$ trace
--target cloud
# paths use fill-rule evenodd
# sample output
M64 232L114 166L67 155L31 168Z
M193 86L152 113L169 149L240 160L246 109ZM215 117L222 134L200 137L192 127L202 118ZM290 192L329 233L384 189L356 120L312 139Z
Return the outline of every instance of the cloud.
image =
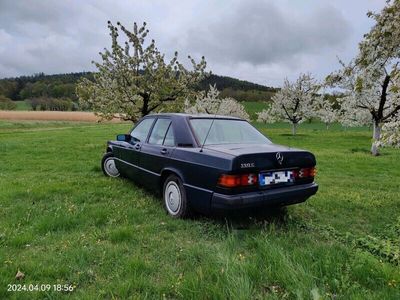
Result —
M29 1L2 1L0 7L0 27L10 38L6 41L0 54L0 77L43 72L47 73L80 71L91 67L89 57L100 50L96 48L96 52L89 54L93 49L93 42L97 47L99 41L103 43L105 39L89 25L83 17L94 11L93 7L84 5L80 6L72 5L66 5L66 2L50 1L40 1L34 4Z
M110 2L106 0L68 1L44 0L34 2L27 0L14 1L10 0L0 0L0 77L27 75L40 72L50 73L73 72L94 69L90 61L99 59L98 52L111 45L106 24L108 20L119 21L130 27L134 21L140 22L147 21L150 31L150 38L155 38L159 49L169 55L178 50L183 61L188 53L197 58L205 55L211 70L215 73L247 79L264 84L277 85L287 76L291 78L302 72L311 71L320 77L334 68L337 54L346 58L354 55L360 36L367 31L370 23L366 22L365 12L369 9L383 6L375 0L360 0L351 3L341 0L329 3L316 0L303 1L281 0L223 1L199 0L187 1L171 0L167 2L160 0L138 1L118 1Z
M201 23L194 23L188 32L184 46L191 52L201 53L216 64L233 66L247 64L251 67L260 69L261 66L268 65L272 68L278 64L290 69L299 69L302 61L306 56L319 54L327 49L337 49L345 44L351 32L351 27L349 23L337 9L328 5L321 5L309 8L305 11L296 12L296 9L291 10L287 8L285 10L277 6L276 2L256 0L256 1L237 2L231 6L226 14L219 14L221 17L207 24Z

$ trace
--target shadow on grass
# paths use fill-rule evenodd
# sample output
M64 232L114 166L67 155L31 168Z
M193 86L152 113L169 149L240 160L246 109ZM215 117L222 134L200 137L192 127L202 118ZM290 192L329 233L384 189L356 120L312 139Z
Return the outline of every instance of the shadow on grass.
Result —
M91 170L93 172L97 173L102 174L102 170L100 166L101 165L96 165L92 167Z
M351 151L349 152L354 153L363 153L367 155L372 158L374 156L371 153L369 147L368 149L364 148L353 148L349 150ZM391 153L386 151L382 151L382 149L381 148L378 155L377 155L378 157L383 156L390 156L391 154Z
M371 154L370 150L365 148L361 148L357 147L358 148L354 148L350 149L350 152L353 153L362 153L366 154L371 155Z
M209 215L196 214L191 218L197 220L201 219L205 222L213 222L220 225L224 225L235 231L242 230L246 231L249 230L260 230L269 224L273 224L279 227L286 227L289 220L287 208L285 207L258 207L260 208L247 209L214 213Z
M223 211L206 214L195 212L187 219L188 222L195 221L202 223L206 226L213 223L221 227L225 227L235 231L244 231L261 230L270 224L274 224L278 228L286 228L290 225L297 222L289 215L287 207L266 206L264 207L249 208L230 211ZM140 189L144 196L148 196L154 203L158 203L161 211L163 210L162 199L162 194L160 189L150 189L144 186L122 177L121 180L134 189Z
M296 133L298 134L294 135L290 133L287 133L283 134L279 134L279 136L294 137L292 138L301 137L307 137L310 135L306 134L302 134Z

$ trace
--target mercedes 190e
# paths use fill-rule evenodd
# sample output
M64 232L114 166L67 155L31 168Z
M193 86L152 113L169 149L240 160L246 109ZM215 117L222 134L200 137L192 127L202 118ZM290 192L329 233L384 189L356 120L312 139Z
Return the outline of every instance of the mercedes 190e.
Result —
M131 179L138 184L161 192L164 206L168 214L176 218L183 218L195 211L203 213L225 210L236 210L269 206L283 206L303 202L318 191L318 186L314 180L316 173L316 160L314 155L307 151L274 144L247 121L235 117L170 113L149 115L141 119L128 134L119 134L115 141L108 141L106 152L102 160L102 169L105 175L113 177L123 176Z

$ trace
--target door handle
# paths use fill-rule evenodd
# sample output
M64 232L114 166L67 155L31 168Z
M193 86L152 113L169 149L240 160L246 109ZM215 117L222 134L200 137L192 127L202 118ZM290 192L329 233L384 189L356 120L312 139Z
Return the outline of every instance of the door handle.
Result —
M136 144L135 147L136 150L140 150L141 146L140 144Z
M167 154L167 150L168 149L164 148L160 151L161 153L162 154Z

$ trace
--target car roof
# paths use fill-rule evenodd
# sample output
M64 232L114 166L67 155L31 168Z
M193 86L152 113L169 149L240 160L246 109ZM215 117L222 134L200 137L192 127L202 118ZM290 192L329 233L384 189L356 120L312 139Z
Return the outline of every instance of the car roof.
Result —
M185 118L201 118L208 119L212 118L221 119L243 120L243 119L237 117L231 116L218 115L208 114L196 114L176 113L155 113L157 114L152 114L148 115L149 117L152 116L152 117L161 116L178 117Z

